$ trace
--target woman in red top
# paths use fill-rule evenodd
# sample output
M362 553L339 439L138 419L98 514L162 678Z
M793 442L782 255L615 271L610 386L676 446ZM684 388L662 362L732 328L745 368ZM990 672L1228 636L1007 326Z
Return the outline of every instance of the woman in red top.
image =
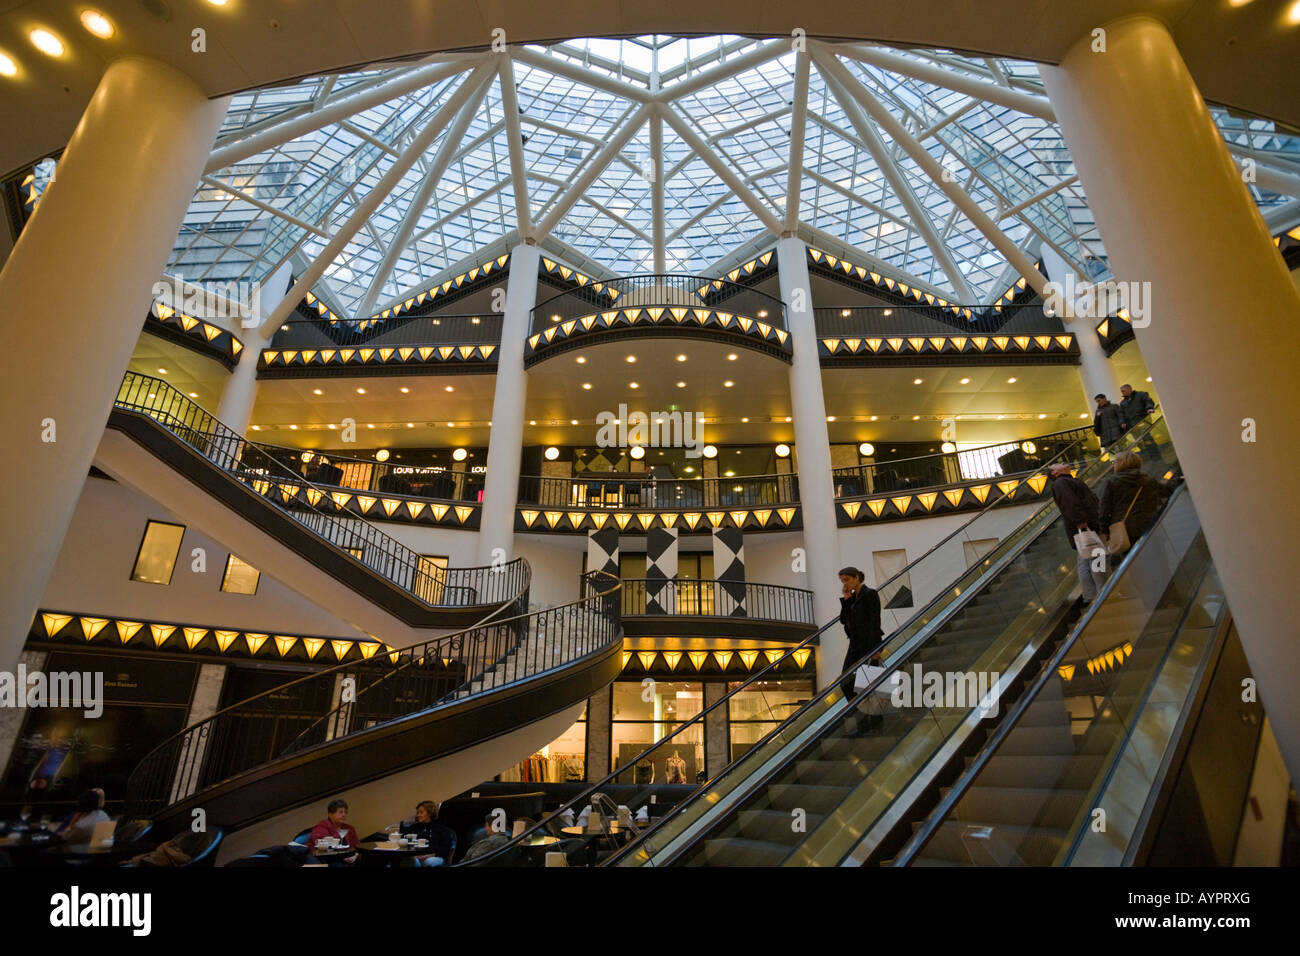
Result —
M334 837L347 846L354 848L358 847L359 840L355 827L347 826L348 803L341 799L335 799L328 804L326 818L315 825L308 836L307 844L311 852L315 852L318 840L324 837ZM353 854L343 858L343 862L350 864L356 861L360 854Z

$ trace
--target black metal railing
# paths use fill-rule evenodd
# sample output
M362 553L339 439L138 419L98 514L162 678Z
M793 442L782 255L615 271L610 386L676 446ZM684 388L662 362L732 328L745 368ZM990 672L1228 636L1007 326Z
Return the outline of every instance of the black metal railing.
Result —
M427 605L452 607L501 605L525 592L531 576L522 558L504 565L457 569L455 573L438 567L356 515L338 508L326 488L318 488L209 414L206 410L159 378L127 372L114 405L118 409L145 415L190 447L231 478L243 484L332 547L349 554L351 558Z
M285 684L224 709L165 740L142 759L127 780L127 801L132 813L152 818L162 809L239 774L311 748L563 667L600 651L621 638L618 579L598 571L586 576L583 599L531 614L523 613L528 598L523 594L475 626L401 650L376 647L364 660L341 664Z
M776 621L814 626L812 592L798 588L760 583L723 581L719 580L622 578L622 616L735 616L748 620Z
M285 322L275 334L268 348L278 350L408 347L459 345L500 344L504 316L498 313L482 313L471 315L405 316L374 319L292 319Z
M1079 427L1036 437L989 445L963 451L944 452L910 458L889 460L832 469L836 498L843 498L908 491L1035 471L1067 447L1075 448L1074 454L1097 452L1100 444L1090 427Z
M1034 302L1023 304L1004 304L1000 311L994 312L989 305L969 306L971 319L932 305L906 305L846 307L818 307L814 309L814 324L818 337L879 337L924 335L1064 334L1065 330L1060 318L1044 314L1041 303Z
M333 451L310 451L258 442L257 446L281 463L288 470L318 486L466 503L482 503L485 475L439 467L410 466L395 462L346 456Z
M767 323L776 328L785 329L784 306L780 299L746 286L726 280L688 275L665 274L633 276L609 280L565 291L542 302L533 309L532 333L544 332L556 324L609 310L637 307L690 308L720 310Z
M799 491L795 474L733 477L680 479L647 477L633 473L592 473L575 477L520 477L519 502L544 507L575 508L635 508L679 510L797 504Z

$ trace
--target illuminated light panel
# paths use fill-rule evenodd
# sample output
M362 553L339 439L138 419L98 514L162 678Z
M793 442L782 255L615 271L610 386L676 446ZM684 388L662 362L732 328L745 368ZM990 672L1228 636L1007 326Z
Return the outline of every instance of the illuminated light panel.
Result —
M122 644L128 643L134 635L144 627L143 623L139 622L131 622L118 620L115 624Z
M261 648L269 638L269 635L262 633L244 633L244 639L250 655L256 655Z
M297 642L297 637L281 636L275 636L274 640L276 645L277 650L281 657L287 656Z
M57 633L72 620L72 616L59 614L47 613L42 613L42 620L47 636L52 637Z
M151 636L156 647L161 647L170 637L175 632L176 627L172 625L151 624L150 627Z
M707 661L709 654L707 651L690 651L688 656L694 668L698 671L702 668Z

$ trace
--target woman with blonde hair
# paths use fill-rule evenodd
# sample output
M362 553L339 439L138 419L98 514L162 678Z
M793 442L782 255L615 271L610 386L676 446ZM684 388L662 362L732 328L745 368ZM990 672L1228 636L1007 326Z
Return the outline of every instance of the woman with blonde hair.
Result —
M1151 477L1141 470L1141 458L1135 452L1125 451L1115 457L1113 464L1114 474L1104 489L1100 506L1100 523L1103 529L1109 529L1113 523L1123 520L1130 543L1135 543L1149 528L1174 489L1174 484Z

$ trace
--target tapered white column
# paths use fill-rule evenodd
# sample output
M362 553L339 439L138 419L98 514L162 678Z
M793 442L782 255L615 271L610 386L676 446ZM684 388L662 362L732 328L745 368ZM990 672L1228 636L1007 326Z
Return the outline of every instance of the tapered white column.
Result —
M113 61L106 70L60 160L57 171L0 274L0 316L5 338L0 367L7 405L0 432L11 463L4 476L4 498L9 506L0 530L0 670L13 666L70 522L113 401L152 300L153 286L163 269L227 106L227 100L209 100L192 80L167 64L131 55Z
M809 588L813 591L815 619L819 626L838 617L840 586L837 574L841 564L826 414L805 245L799 238L789 237L777 241L779 283L792 345L792 363L789 376L800 501ZM823 687L838 679L848 639L837 626L823 635L817 653L818 686Z
M1085 408L1091 412L1095 410L1094 396L1104 393L1113 404L1120 401L1118 381L1113 367L1096 333L1097 318L1072 318L1065 315L1062 319L1068 331L1073 332L1080 351L1080 369L1081 381L1085 396ZM1064 285L1070 280L1077 284L1084 281L1054 249L1044 244L1041 252L1046 272L1050 281Z
M288 290L292 276L290 263L285 263L262 283L258 313L249 317L248 327L236 331L244 346L239 359L222 392L216 415L218 420L241 435L247 435L258 391L257 366L262 352L273 338L273 334L264 336L260 328L267 314L277 306Z
M1150 284L1150 323L1134 331L1159 392L1170 430L1255 679L1293 778L1300 778L1300 714L1293 701L1300 682L1300 650L1295 621L1295 569L1300 566L1300 508L1296 508L1289 489L1300 469L1300 444L1296 434L1295 361L1300 352L1300 296L1166 27L1151 18L1133 17L1104 25L1105 52L1094 52L1094 37L1082 37L1055 68L1043 68L1043 78L1118 280Z
M523 363L525 341L528 335L536 298L540 252L536 246L520 243L511 253L501 340L498 350L498 360L478 543L478 557L481 564L493 563L495 549L502 549L506 560L513 559L515 510L518 496L527 389L527 378Z

